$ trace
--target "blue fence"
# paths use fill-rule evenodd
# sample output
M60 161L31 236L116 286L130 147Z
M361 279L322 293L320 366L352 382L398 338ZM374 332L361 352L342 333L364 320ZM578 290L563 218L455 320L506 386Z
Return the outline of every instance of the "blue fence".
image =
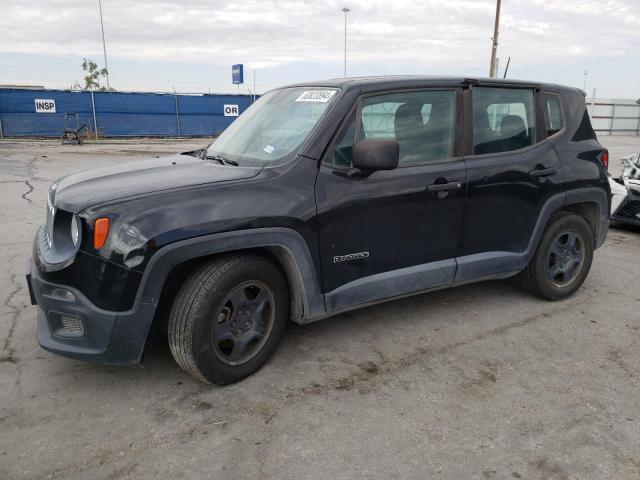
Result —
M80 123L87 123L92 133L97 129L99 135L109 137L140 136L208 136L220 133L234 120L236 116L225 116L224 106L228 105L227 114L233 113L234 105L241 114L251 103L252 97L248 95L230 95L210 94L194 95L143 93L92 92L81 92L52 90L0 89L0 119L3 135L13 137L48 137L61 135L65 125L65 113L78 113ZM38 99L55 101L55 113L35 105ZM38 113L37 108L44 112Z

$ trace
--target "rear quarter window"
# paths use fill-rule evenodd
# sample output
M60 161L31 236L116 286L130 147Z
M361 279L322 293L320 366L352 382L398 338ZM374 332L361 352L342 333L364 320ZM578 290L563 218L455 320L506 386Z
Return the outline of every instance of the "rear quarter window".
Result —
M543 93L543 105L546 133L548 137L554 135L563 129L564 124L562 106L561 101L559 96L555 94Z

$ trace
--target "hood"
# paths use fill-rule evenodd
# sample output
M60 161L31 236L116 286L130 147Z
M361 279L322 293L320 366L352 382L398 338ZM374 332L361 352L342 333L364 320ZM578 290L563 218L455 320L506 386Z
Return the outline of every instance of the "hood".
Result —
M261 167L245 167L221 165L217 163L186 155L177 154L172 156L151 159L84 171L63 177L56 181L52 187L55 197L55 206L67 211L76 212L95 205L128 197L184 187L250 178L260 173Z

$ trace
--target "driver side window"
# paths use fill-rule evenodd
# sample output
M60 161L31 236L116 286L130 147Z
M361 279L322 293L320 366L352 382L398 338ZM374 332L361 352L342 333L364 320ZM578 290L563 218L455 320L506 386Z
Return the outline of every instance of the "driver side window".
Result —
M365 97L362 102L360 125L361 129L357 138L376 138L397 140L399 146L399 165L421 164L453 157L455 114L455 91L411 91ZM356 134L356 116L355 111L344 125L328 158L328 162L338 166L347 167L351 166L351 156Z
M451 90L447 91L421 91L401 92L384 95L368 97L363 100L362 113L362 122L364 138L385 138L397 140L399 146L399 165L421 164L442 160L453 156L455 115L455 92Z

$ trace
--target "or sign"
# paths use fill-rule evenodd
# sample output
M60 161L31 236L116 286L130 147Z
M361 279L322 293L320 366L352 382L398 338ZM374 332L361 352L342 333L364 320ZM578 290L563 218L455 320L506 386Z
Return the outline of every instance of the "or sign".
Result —
M236 65L232 65L232 80L233 84L243 84L243 64L234 64Z
M56 113L56 105L54 99L35 99L35 109L36 113Z
M239 116L239 105L225 104L224 107L224 116L231 116L235 117Z

